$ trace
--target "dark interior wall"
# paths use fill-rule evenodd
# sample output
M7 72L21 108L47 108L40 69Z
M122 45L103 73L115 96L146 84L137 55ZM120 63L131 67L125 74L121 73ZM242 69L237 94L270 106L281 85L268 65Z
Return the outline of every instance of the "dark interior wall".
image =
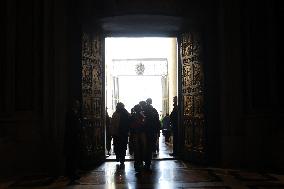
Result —
M221 145L221 159L218 161L224 166L232 166L241 167L241 158L243 142L243 124L241 119L243 102L242 89L242 65L240 60L241 56L240 51L241 47L240 40L240 8L238 1L221 1L219 7L219 23L218 25L219 29L218 33L219 41L218 41L220 49L218 53L218 57L220 66L220 102L219 107L221 111L220 116L221 133L220 137L222 142Z
M283 4L278 1L271 1L264 0L243 3L244 14L247 17L243 17L243 42L244 49L243 56L244 70L246 74L245 79L245 117L244 115L246 130L246 138L245 161L248 166L254 162L254 166L259 167L265 167L272 168L276 170L284 170L284 152L278 148L283 145L284 131L283 126L283 104L280 90L282 88L279 84L279 76L283 74L283 69L277 68L282 59L277 53L281 49L280 45L283 41L281 36L278 32L283 22L283 16L278 15L283 13Z
M66 2L66 16L67 14L66 20L67 26L66 24L67 29L66 29L68 60L68 70L70 73L68 77L69 83L69 89L68 93L69 99L68 101L70 102L72 98L76 98L81 99L81 69L82 71L81 64L81 42L82 30L82 26L84 22L83 13L82 9L83 5L81 1L73 0Z
M207 157L208 164L212 165L219 166L222 153L220 146L221 146L221 136L222 132L221 121L221 110L220 106L223 100L220 98L221 92L221 79L220 75L222 71L221 66L221 59L220 59L222 50L223 50L221 41L223 36L219 34L221 32L219 24L220 20L219 19L218 12L220 4L216 1L208 5L206 9L208 16L205 23L203 27L203 47L204 79L204 83L205 119L205 124L207 128L207 136L206 134L207 141L206 143L207 147L208 159Z
M33 0L21 2L21 1L8 0L1 3L1 10L4 27L3 39L1 45L5 53L1 62L1 72L0 135L0 175L11 176L39 173L55 173L62 168L62 150L64 127L64 118L68 87L68 66L67 57L68 49L66 48L67 34L65 5L63 1L39 1Z
M283 170L284 160L283 150L279 150L278 145L282 146L284 133L283 128L279 125L283 125L283 114L280 94L277 90L282 87L276 85L279 81L279 74L284 72L276 69L281 59L276 53L279 49L278 43L280 43L281 36L277 35L279 26L281 22L277 21L279 12L278 8L277 1L271 1L264 0L260 1L222 1L220 12L221 16L220 25L221 30L220 35L224 36L220 38L223 45L223 53L220 57L221 67L220 73L222 90L221 101L222 141L223 145L222 154L222 162L224 166L233 167L239 167L269 170Z
M109 16L113 16L129 14L147 14L151 13L158 14L171 14L181 12L181 7L183 7L178 5L180 1L168 0L158 0L154 1L148 0L144 1L138 0L107 0L103 1L99 0L91 1L93 0L85 0L84 3L84 7L85 13L83 14L87 14L90 16L102 17Z
M27 2L5 1L3 20L5 24L3 40L1 44L5 50L4 58L1 69L1 93L1 109L0 128L1 132L0 149L1 159L0 163L1 169L1 174L12 174L13 171L21 172L25 172L25 165L30 164L35 164L34 171L37 171L41 169L40 161L41 157L40 153L41 149L41 128L37 126L42 124L42 119L43 105L40 101L43 89L41 84L42 78L42 65L38 64L43 58L43 53L38 49L41 45L40 39L42 39L42 30L40 20L42 17L42 5L39 3ZM34 17L35 13L39 17ZM37 12L34 8L37 7Z

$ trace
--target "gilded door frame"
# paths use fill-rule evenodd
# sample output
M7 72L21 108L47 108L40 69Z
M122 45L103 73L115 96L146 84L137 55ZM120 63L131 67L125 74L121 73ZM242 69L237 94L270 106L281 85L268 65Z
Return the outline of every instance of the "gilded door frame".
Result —
M206 163L207 154L206 137L207 129L205 125L204 104L204 71L203 67L204 65L202 47L203 46L202 39L202 32L190 32L192 31L179 34L177 38L178 40L178 88L179 96L178 94L179 117L179 148L179 155L181 159L190 161L196 163Z
M83 31L82 36L82 55L81 59L82 73L82 107L83 117L82 126L81 143L82 167L86 168L90 168L90 166L93 166L105 161L105 119L106 115L105 106L105 79L104 50L104 39L102 35L102 32L98 31L93 32Z

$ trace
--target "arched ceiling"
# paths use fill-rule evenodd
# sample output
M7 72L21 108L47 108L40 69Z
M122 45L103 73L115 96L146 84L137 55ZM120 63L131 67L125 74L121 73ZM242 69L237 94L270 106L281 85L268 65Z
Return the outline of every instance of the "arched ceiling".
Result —
M103 18L100 20L100 24L102 28L105 32L113 35L118 34L129 34L138 35L143 33L144 37L146 35L155 35L160 34L169 35L175 33L179 31L182 25L183 21L183 19L179 17L159 15L122 15L124 16L119 16L107 17Z

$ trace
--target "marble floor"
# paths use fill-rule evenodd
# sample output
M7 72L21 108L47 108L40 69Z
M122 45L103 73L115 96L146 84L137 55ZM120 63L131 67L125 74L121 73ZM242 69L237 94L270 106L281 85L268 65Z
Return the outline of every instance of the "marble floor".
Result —
M194 166L186 162L181 161L177 159L163 158L157 158L152 160L152 171L142 171L141 174L137 174L133 167L133 162L130 156L125 164L125 167L120 167L118 162L116 162L110 159L96 168L87 172L81 171L80 174L81 178L73 185L69 185L69 180L65 177L59 177L57 178L45 176L37 176L13 179L0 180L0 188L2 189L6 188L25 189L29 188L44 189L63 189L67 188L74 189L91 189L95 188L102 189L171 189L252 189L284 189L284 175L279 175L270 173L252 172L244 170L237 170L223 169L211 167L202 167ZM166 155L171 145L161 144L160 156L163 157L162 152Z
M153 156L153 159L160 160L164 160L168 159L169 160L174 159L176 158L169 155L172 151L172 144L170 143L166 143L164 139L165 139L161 132L159 139L159 153L157 153L157 156ZM115 156L114 152L111 149L111 154L106 156L106 160L108 161L112 161L116 159ZM132 154L131 156L128 149L126 155L126 160L134 160L134 156Z

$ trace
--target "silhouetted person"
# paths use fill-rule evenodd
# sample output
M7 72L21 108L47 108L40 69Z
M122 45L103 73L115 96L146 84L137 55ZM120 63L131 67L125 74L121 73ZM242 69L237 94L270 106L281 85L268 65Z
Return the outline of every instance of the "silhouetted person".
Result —
M129 136L129 143L128 141L129 153L131 155L133 155L134 151L134 142L132 133L130 131ZM134 113L135 113L134 106L131 110L131 118Z
M152 152L156 149L157 131L157 124L158 122L160 125L158 113L155 110L149 103L147 105L146 101L140 101L139 104L141 105L143 113L144 113L145 117L145 121L144 126L145 124L146 143L146 153L144 158L145 164L144 166L145 170L149 170L150 172L151 168ZM157 118L157 122L156 121Z
M70 180L70 184L71 184L76 181L75 180L80 178L76 173L77 170L79 166L80 139L81 117L81 105L80 101L75 99L76 100L73 100L71 105L67 111L66 117L65 138L64 148L66 159L66 167L65 172L66 176L68 176Z
M119 102L118 104L117 102L116 110L113 114L111 121L111 126L114 132L111 134L113 134L114 146L114 151L116 155L116 160L120 162L121 167L124 167L125 158L127 147L128 139L129 125L130 119L130 115L126 109L125 108L123 103Z
M159 119L159 115L157 110L152 106L152 99L150 98L149 97L146 101L146 107L149 111L151 115L150 119L151 127L153 127L153 133L152 150L152 154L155 156L157 156L157 154L159 151L159 139L161 127L161 123Z
M108 155L110 155L111 147L111 141L112 139L110 129L110 118L106 109L106 148L108 152Z
M173 137L173 153L169 154L172 156L176 156L178 153L178 112L177 101L177 97L176 95L173 99L173 106L174 106L172 111L170 115L170 122L172 127Z
M146 154L146 145L147 145L146 141L146 137L144 125L144 121L145 117L142 111L142 109L140 105L138 104L134 106L132 115L131 116L130 129L130 133L133 139L134 149L134 167L137 172L140 172L143 167L143 160Z
M167 112L165 116L162 120L162 125L163 133L165 137L165 142L169 142L170 137L171 133L170 121L170 117L168 113Z

